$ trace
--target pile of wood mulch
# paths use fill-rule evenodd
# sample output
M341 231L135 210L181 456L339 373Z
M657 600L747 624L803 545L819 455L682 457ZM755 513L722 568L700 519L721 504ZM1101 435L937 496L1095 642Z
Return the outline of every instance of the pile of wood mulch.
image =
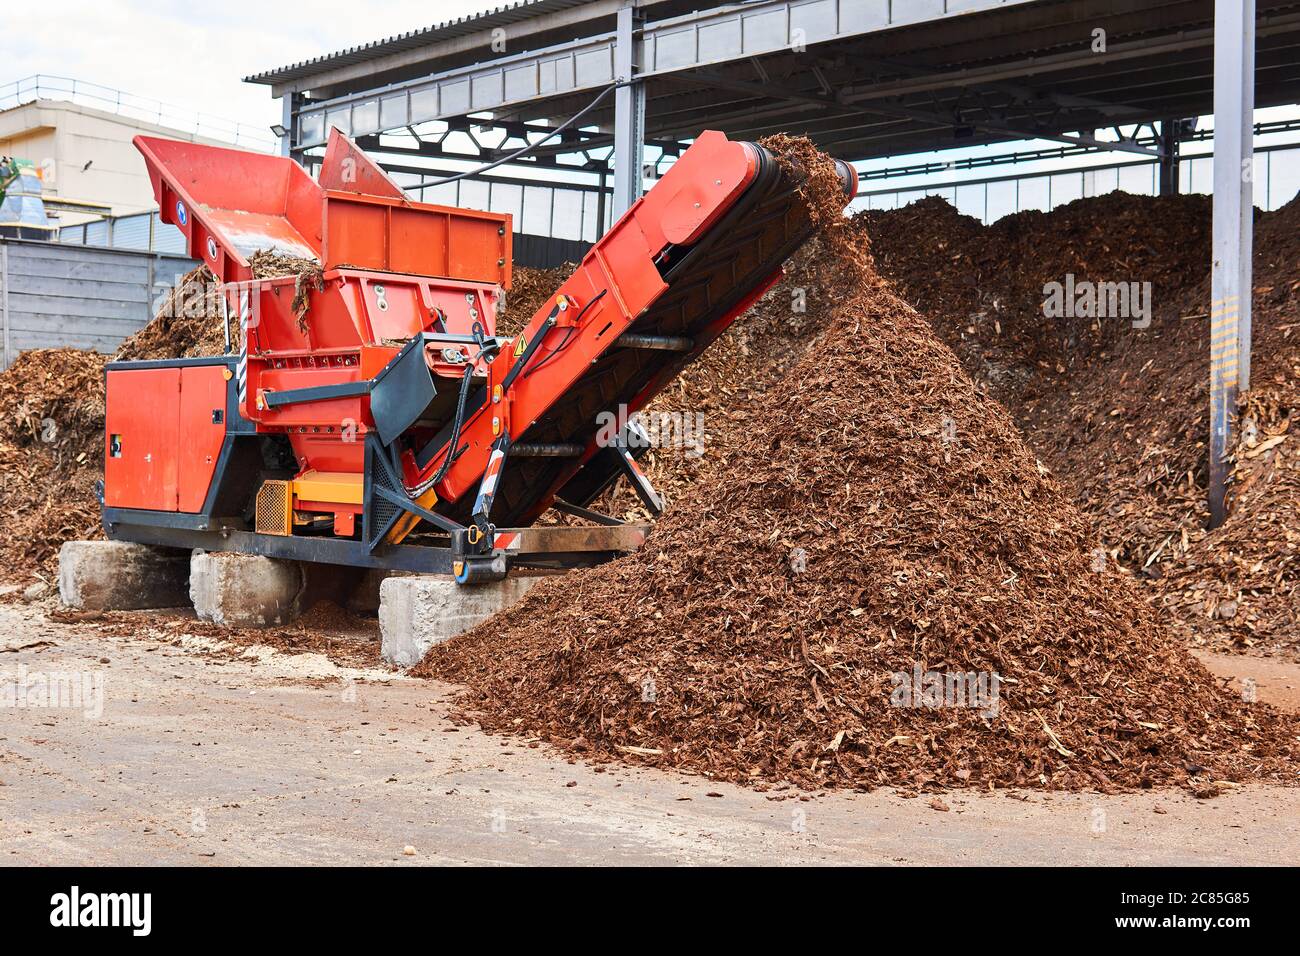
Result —
M1239 402L1239 442L1233 454L1229 517L1221 528L1207 533L1199 522L1183 539L1181 526L1173 560L1152 563L1158 572L1151 580L1163 606L1171 610L1196 642L1275 652L1300 661L1300 473L1300 454L1295 425L1300 418L1300 202L1299 198L1280 210L1259 217L1256 229L1254 320L1255 347L1251 389ZM1192 356L1209 348L1201 318L1187 347ZM1205 513L1199 487L1194 501L1198 518ZM1208 302L1209 286L1204 284L1193 301ZM1204 409L1194 407L1198 429L1204 426ZM1203 384L1195 393L1206 400Z
M871 231L878 264L903 297L920 309L968 369L1008 406L1031 446L1069 489L1076 504L1096 525L1106 552L1141 583L1143 591L1195 644L1230 649L1254 649L1300 659L1300 630L1294 624L1300 602L1300 520L1292 483L1298 463L1290 432L1300 398L1300 202L1256 216L1253 393L1242 400L1244 444L1236 455L1231 515L1226 528L1207 533L1208 335L1210 206L1208 196L1144 197L1117 193L1076 202L1052 211L1021 213L987 227L933 198L896 211L864 213L858 220ZM1066 273L1094 281L1135 279L1154 283L1152 326L1141 330L1122 320L1046 320L1042 313L1043 283L1062 280Z
M1235 698L1179 646L1122 574L1093 562L1091 530L1026 448L1008 415L967 375L918 314L888 291L865 284L844 302L817 344L781 379L782 402L761 403L727 455L711 465L662 518L644 550L608 565L540 583L516 607L432 651L416 672L467 684L462 708L489 730L540 737L583 754L674 767L740 782L825 786L1127 788L1180 783L1202 791L1216 781L1291 780L1296 730L1290 719ZM921 673L996 673L1002 682L996 715L968 707L893 707L899 677Z
M95 485L102 475L104 431L104 356L92 351L63 348L24 351L10 368L0 374L0 580L28 584L40 579L53 584L58 550L64 540L100 537L102 533Z
M200 265L179 279L155 311L155 318L121 345L116 355L117 360L144 360L219 355L226 352L226 331L223 325L223 310L219 283L206 265ZM296 276L293 305L301 321L306 312L307 296L310 290L321 288L321 269L317 260L260 250L250 255L249 262L255 279ZM241 348L239 316L232 309L224 316L228 324L232 352Z
M1112 346L1128 339L1129 323L1070 316L1044 319L1044 285L1073 275L1077 282L1151 281L1155 326L1176 320L1189 287L1209 273L1210 197L1191 195L1156 198L1116 192L1067 204L1047 212L1031 210L1007 216L988 226L960 213L940 197L930 197L897 210L863 212L854 221L871 235L880 273L893 281L903 297L932 321L941 338L1010 405L1057 389L1063 376L1106 362Z
M220 354L225 351L225 334L222 327L223 314L219 284L206 266L201 265L179 278L156 310L154 319L123 342L115 356L120 360L150 360ZM232 335L238 336L238 322L236 316L231 319Z
M1202 795L1243 780L1294 780L1295 721L1229 694L1175 639L1113 562L1098 562L1091 527L1025 445L1009 415L963 369L924 319L874 277L863 259L793 363L764 394L734 406L746 416L677 496L642 551L608 565L540 583L515 607L432 651L414 672L466 684L462 714L491 730L539 737L584 755L672 767L760 786L789 781L804 787L1030 787L1114 790L1179 783ZM967 706L894 706L913 677L997 674L1001 689L996 712Z
M503 308L498 311L496 318L496 335L513 336L519 334L577 267L577 263L566 263L549 269L540 269L516 266L513 270L511 288L505 295Z

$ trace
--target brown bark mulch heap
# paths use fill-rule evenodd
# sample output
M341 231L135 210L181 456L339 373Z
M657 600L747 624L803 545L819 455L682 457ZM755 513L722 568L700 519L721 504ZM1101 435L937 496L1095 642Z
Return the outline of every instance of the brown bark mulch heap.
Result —
M211 271L203 264L180 278L156 310L155 318L121 345L115 356L117 360L143 360L220 355L226 350L220 287ZM248 259L255 278L296 276L294 308L305 316L307 290L321 287L321 270L316 260L260 250ZM232 351L238 351L241 345L239 316L232 310L229 318Z
M488 730L535 736L592 756L669 766L760 786L784 780L803 786L1126 788L1179 783L1205 794L1233 780L1294 780L1295 721L1229 693L1178 645L1111 562L1098 561L1089 527L1022 442L1009 416L963 370L920 315L868 276L846 293L830 324L774 390L781 400L756 402L748 424L678 497L641 552L599 568L539 583L520 604L431 652L414 673L468 684L462 706ZM970 706L893 706L919 669L925 687L932 674L998 674L997 712Z
M1114 192L1065 204L1047 212L1028 210L1004 217L988 226L960 213L942 198L930 197L896 210L861 212L854 221L871 235L880 272L895 283L902 297L928 318L966 366L994 384L997 395L1010 403L1058 390L1060 377L1108 360L1111 346L1130 338L1128 322L1069 316L1045 320L1043 285L1073 275L1078 282L1151 281L1156 325L1177 319L1187 289L1208 274L1210 258L1210 197L1197 195L1153 197Z
M573 272L577 267L577 263L566 263L549 269L540 269L517 266L513 268L511 288L505 295L504 306L498 313L496 319L496 335L513 336L519 333Z
M225 348L219 287L213 275L205 265L200 265L179 279L156 310L154 319L123 342L114 357L118 360L152 360L222 354ZM238 321L232 321L232 334L237 336Z
M102 475L104 420L104 357L94 351L62 348L27 350L0 377L0 579L28 584L38 577L53 583L58 550L64 540L102 537L95 483Z
M1243 444L1235 453L1230 517L1225 528L1207 533L1210 198L1201 196L1147 197L1116 193L1069 204L1047 213L1023 212L986 227L934 198L898 210L863 214L856 220L871 231L881 271L926 317L971 373L1008 406L1030 445L1070 490L1078 507L1096 524L1105 549L1140 582L1147 597L1175 618L1179 630L1195 644L1232 649L1255 649L1300 660L1300 509L1296 492L1300 463L1292 426L1300 409L1300 199L1255 219L1253 391L1242 402ZM1141 329L1122 319L1044 319L1042 284L1062 280L1067 272L1092 281L1151 281L1154 307L1151 327Z

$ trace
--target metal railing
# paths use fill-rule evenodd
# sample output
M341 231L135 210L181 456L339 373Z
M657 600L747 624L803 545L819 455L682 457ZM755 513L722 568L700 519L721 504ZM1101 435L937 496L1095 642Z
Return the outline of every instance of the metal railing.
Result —
M600 203L597 189L529 182L517 179L509 181L489 178L465 179L443 185L420 186L421 177L398 173L393 178L413 199L424 202L501 213L510 213L513 217L513 229L519 233L562 239L595 242L610 224L612 202ZM602 214L606 222L598 223Z
M65 101L206 138L227 142L244 148L270 152L278 149L278 141L268 128L255 126L173 106L147 97L141 97L116 89L72 78L38 74L0 85L0 111L42 99Z
M58 241L67 244L107 247L180 255L186 255L185 237L175 226L161 221L157 211L91 220L82 224L60 227Z
M889 209L900 208L929 195L944 198L960 212L981 220L987 225L1004 216L1031 209L1046 211L1081 198L1088 198L1119 190L1141 195L1155 195L1158 190L1158 164L1139 160L1134 162L965 180L958 180L898 188L860 191L851 208ZM1300 146L1288 144L1255 148L1255 204L1267 212L1289 203L1300 190ZM1213 189L1212 155L1183 155L1180 161L1180 192L1209 194Z

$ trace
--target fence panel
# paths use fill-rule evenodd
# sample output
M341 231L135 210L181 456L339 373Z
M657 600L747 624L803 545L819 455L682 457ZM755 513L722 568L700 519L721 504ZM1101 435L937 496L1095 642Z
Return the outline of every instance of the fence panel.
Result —
M110 352L151 319L156 295L195 265L187 258L127 250L19 240L1 240L0 245L0 321L3 325L3 367L7 368L24 349L68 346Z

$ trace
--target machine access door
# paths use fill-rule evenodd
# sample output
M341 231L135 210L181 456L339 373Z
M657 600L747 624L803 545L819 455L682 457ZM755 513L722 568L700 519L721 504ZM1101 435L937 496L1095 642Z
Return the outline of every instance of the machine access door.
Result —
M189 513L200 513L207 497L226 433L227 369L224 364L179 364L138 368L110 367L107 373L107 400L105 460L105 504L110 507Z
M175 512L178 505L179 482L180 405L181 369L177 367L108 370L106 384L105 504L110 507Z

